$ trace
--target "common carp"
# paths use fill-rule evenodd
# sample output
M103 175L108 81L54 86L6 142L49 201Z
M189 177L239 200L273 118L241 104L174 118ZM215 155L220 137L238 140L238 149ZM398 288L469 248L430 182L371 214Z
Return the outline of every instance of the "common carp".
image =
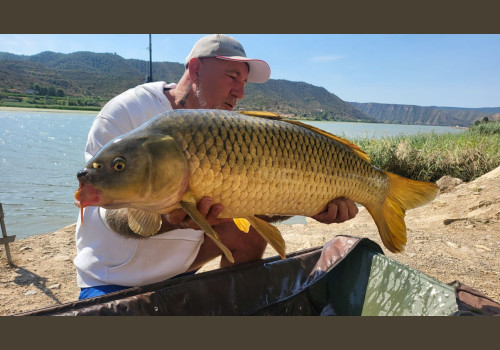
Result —
M138 128L116 138L104 146L77 175L80 186L74 195L82 208L89 205L107 208L128 208L128 223L131 230L142 236L150 236L157 233L161 225L161 215L182 207L188 214L222 250L231 262L231 253L222 243L216 233L196 208L196 203L204 196L212 197L214 203L220 203L224 206L219 218L232 218L241 231L248 231L250 224L271 244L281 257L285 258L285 243L278 229L255 215L312 216L324 210L331 200L338 197L348 198L366 207L377 225L383 244L392 252L401 252L406 243L405 211L425 204L435 198L439 189L434 183L411 180L379 169L370 164L368 155L352 142L305 124L281 118L274 114L263 112L236 112L204 109L200 110L176 110L160 114Z

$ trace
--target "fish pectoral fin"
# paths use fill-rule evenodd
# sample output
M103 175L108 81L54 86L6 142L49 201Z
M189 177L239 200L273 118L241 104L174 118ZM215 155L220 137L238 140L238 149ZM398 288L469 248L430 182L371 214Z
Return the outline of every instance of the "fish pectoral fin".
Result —
M185 201L181 201L180 204L184 210L192 219L205 233L222 251L228 260L232 263L234 263L234 259L231 252L221 241L219 237L212 227L202 214L199 211L196 206L196 203Z
M131 230L137 234L148 237L153 235L157 233L160 228L162 223L161 214L143 211L138 209L127 208L128 220L128 225Z
M235 223L239 230L245 232L243 233L248 233L250 228L250 223L247 219L243 218L233 218L234 223Z
M265 221L254 216L246 218L250 223L256 230L276 251L282 259L286 259L286 247L285 242L280 231L273 225Z

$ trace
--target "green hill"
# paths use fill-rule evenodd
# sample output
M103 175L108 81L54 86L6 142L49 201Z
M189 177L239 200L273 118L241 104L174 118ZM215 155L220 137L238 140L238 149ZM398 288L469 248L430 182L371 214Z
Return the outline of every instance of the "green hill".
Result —
M0 52L0 105L7 106L81 108L98 110L110 99L125 90L144 83L149 70L149 63L143 60L125 59L118 55L110 53L76 52L64 54L47 51L30 56ZM288 117L302 119L376 122L431 125L469 126L478 120L488 119L494 120L499 118L500 107L471 109L450 107L426 107L406 105L346 102L324 89L304 82L270 79L266 84L248 84L245 93L245 98L239 102L237 109L250 110L267 110ZM185 71L182 63L166 62L153 62L153 77L155 81L177 82Z
M351 102L352 105L374 118L379 122L394 123L428 125L470 126L476 121L486 118L490 120L495 120L496 114L500 113L500 107L496 108L468 108L446 107L438 107L434 106L426 107L410 105L370 103L359 103Z
M107 53L79 52L68 54L44 52L31 56L16 55L0 52L0 90L5 94L18 94L17 101L21 96L31 92L35 84L48 88L52 86L56 91L63 90L65 98L92 98L101 105L111 98L131 87L144 83L148 70L148 61L125 59L115 54ZM272 111L290 117L323 120L366 121L374 121L373 119L325 89L306 83L272 79L264 84L247 84L246 97L237 107L239 109ZM153 62L153 79L176 83L183 74L184 68L182 64L170 62Z

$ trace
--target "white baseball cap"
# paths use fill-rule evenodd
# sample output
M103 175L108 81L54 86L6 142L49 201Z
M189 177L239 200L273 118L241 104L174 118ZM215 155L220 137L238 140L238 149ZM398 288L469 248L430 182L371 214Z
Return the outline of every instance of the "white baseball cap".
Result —
M271 72L269 65L265 61L257 59L247 58L242 45L235 39L229 36L221 34L213 34L204 37L198 40L185 60L185 66L187 67L189 62L193 58L214 57L220 59L233 61L246 62L249 66L248 82L263 83L269 80Z

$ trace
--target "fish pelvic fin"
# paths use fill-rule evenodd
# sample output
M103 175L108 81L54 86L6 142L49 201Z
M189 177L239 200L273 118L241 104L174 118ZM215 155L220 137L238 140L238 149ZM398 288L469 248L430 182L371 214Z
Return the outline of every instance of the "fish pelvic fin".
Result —
M281 233L275 226L259 218L254 216L246 218L248 221L256 230L276 251L282 259L286 259L286 245Z
M157 233L161 226L162 222L161 215L156 213L148 212L137 209L129 208L127 209L128 221L128 225L131 230L137 234L148 237L153 235Z
M235 223L239 230L245 233L249 233L250 223L247 219L243 218L233 218L234 223Z
M383 172L388 176L389 182L389 189L383 204L370 207L365 206L373 218L378 228L383 243L387 249L394 253L398 253L403 251L407 241L406 228L404 219L406 211L426 204L435 198L439 190L438 186L434 183L413 180L394 174L387 172Z
M234 259L230 250L223 244L218 235L214 230L210 224L205 218L199 211L196 206L196 202L182 200L180 203L181 206L184 210L192 219L205 233L221 250L229 261L234 264Z

